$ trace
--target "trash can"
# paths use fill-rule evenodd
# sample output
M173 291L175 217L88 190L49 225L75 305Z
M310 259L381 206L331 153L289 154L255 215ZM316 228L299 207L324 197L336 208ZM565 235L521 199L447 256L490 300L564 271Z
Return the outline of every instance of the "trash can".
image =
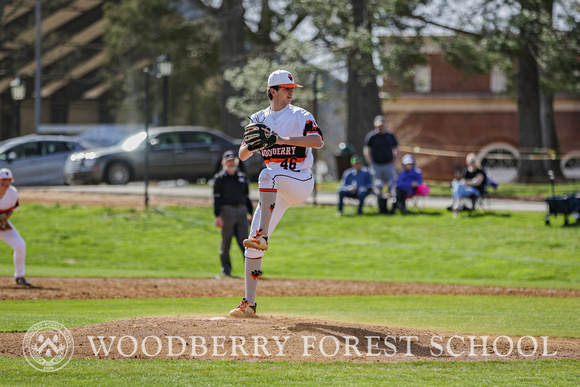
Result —
M351 167L350 160L351 156L353 156L355 152L354 146L345 142L341 142L338 147L335 153L335 157L337 172L337 178L340 180L344 171Z

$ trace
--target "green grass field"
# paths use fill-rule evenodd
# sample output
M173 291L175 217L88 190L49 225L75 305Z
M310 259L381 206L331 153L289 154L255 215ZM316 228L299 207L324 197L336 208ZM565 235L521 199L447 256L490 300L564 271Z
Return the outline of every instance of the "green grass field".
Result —
M545 227L542 213L493 213L483 216L463 216L453 220L447 211L427 210L421 215L388 217L384 216L336 217L334 207L296 207L287 213L271 238L271 248L264 260L263 270L268 277L436 283L531 287L580 288L580 240L577 227ZM28 276L196 277L211 277L219 273L219 259L217 253L220 237L219 231L213 224L213 214L209 208L170 208L158 211L30 205L24 205L14 216L14 223L28 244ZM243 275L241 252L232 248L234 275ZM13 269L11 259L4 259L0 266L0 275L12 275ZM7 245L0 243L0 253L8 257L12 253Z
M335 217L335 209L327 207L296 207L288 212L271 239L270 250L264 260L263 267L266 277L409 282L575 289L580 289L580 240L578 227L545 227L542 214L497 212L482 216L462 216L455 220L445 211L428 210L420 215L385 217L381 216ZM27 270L29 276L214 277L219 271L218 247L220 236L209 208L169 208L150 211L23 204L12 220L28 244ZM266 385L576 385L580 377L580 362L573 360L489 362L426 362L386 364L169 361L122 361L74 359L61 371L49 374L36 371L22 358L0 357L0 385L38 384L109 385L124 383L143 385L226 385L242 383ZM580 337L580 301L576 299L528 297L454 296L366 296L362 297L301 297L299 311L289 312L284 306L293 299L262 297L260 308L263 313L293 315L339 321L477 333L563 337ZM44 320L58 321L70 327L140 316L222 314L240 300L229 298L210 299L57 300L0 301L0 332L25 331L34 323ZM0 252L5 258L0 264L0 275L12 276L11 250L4 244L0 244ZM233 249L235 275L242 276L241 254Z
M133 385L156 386L162 385L181 386L230 386L235 385L280 386L374 386L378 385L409 386L500 386L577 386L580 375L580 362L574 360L505 362L427 362L378 364L337 362L331 363L238 362L212 361L164 361L160 360L138 361L126 360L122 361L73 359L63 370L51 374L30 371L30 367L23 358L0 358L3 385L42 385L51 386L74 385Z

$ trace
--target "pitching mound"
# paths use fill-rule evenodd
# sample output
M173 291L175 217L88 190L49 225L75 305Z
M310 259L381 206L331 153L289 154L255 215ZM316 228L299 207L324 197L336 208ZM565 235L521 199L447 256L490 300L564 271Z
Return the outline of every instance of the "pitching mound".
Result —
M254 318L239 319L221 316L173 316L169 317L137 318L69 329L74 339L74 357L104 359L175 359L198 360L279 361L307 361L320 362L339 361L362 362L388 362L434 360L442 361L451 360L474 361L489 360L580 359L580 339L492 336L367 325L282 316L261 316ZM22 356L24 333L0 333L0 356Z

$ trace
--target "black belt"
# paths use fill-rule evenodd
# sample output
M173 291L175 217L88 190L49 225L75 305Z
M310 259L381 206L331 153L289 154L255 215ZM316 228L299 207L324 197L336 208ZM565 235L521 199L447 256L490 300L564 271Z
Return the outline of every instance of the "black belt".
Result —
M238 207L242 207L246 205L242 203L238 204L223 204L223 206Z

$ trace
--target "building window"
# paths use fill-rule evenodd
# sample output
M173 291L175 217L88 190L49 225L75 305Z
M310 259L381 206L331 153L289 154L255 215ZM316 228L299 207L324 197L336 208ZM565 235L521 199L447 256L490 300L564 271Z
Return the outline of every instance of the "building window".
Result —
M429 93L431 90L431 66L416 66L415 71L414 79L415 91L419 93Z
M500 70L498 66L494 66L491 72L490 77L490 89L492 93L501 93L505 92L507 83L507 79L504 73Z

